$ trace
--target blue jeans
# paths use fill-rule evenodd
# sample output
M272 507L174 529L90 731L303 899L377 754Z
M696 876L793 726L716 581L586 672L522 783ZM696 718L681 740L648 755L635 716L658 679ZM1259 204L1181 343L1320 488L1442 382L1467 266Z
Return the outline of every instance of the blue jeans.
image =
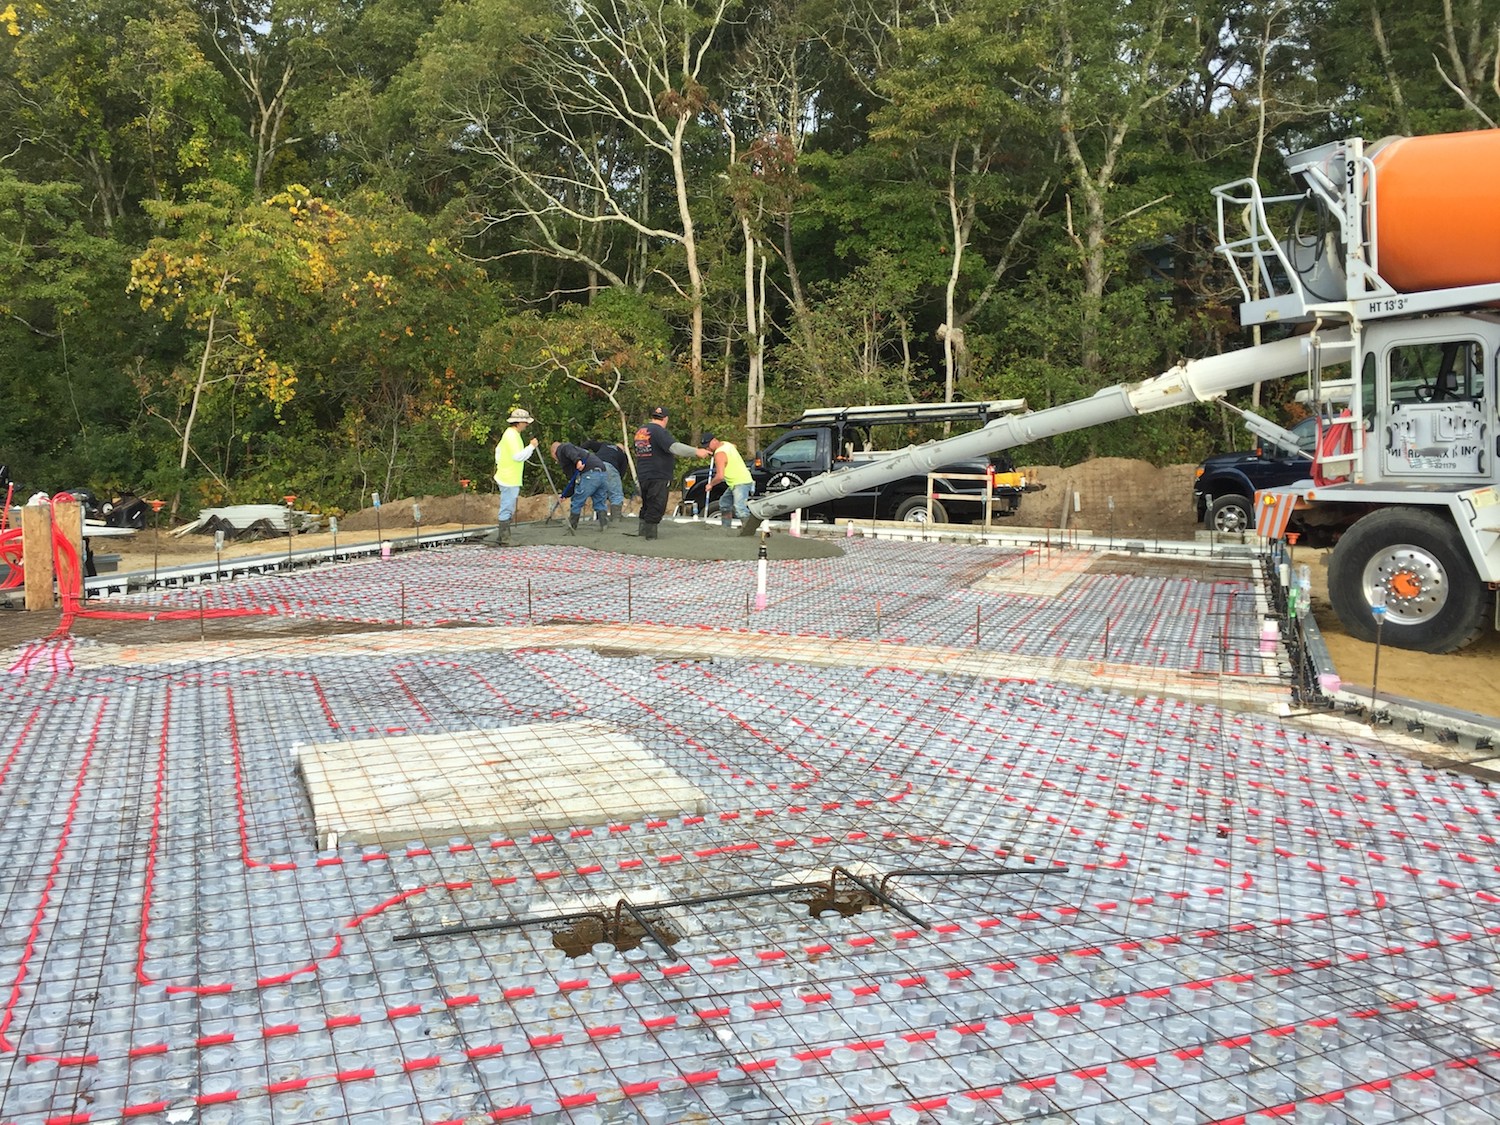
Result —
M499 505L498 520L503 523L513 519L520 490L520 486L513 486L499 485Z
M609 501L610 505L623 505L624 500L623 483L618 471L613 465L606 465L605 472Z
M599 470L587 470L576 477L572 491L570 512L574 516L580 515L586 502L592 499L595 513L607 512L609 501L607 474Z
M732 512L733 518L745 519L750 517L748 501L752 486L751 482L724 488L719 498L719 506L722 520L730 520Z

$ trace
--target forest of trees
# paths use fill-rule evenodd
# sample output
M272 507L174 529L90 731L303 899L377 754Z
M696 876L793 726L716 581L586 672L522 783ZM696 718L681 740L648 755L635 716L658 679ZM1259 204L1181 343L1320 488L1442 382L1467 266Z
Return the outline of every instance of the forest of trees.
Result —
M1017 396L1043 407L1243 342L1230 278L1215 257L1211 185L1253 174L1282 190L1280 153L1335 138L1489 128L1500 118L1500 0L385 0L0 0L0 460L27 489L79 486L163 497L180 509L299 496L311 506L354 508L381 494L454 493L461 478L489 484L494 436L513 402L532 410L543 438L620 437L651 402L669 403L679 438L776 421L812 405ZM1035 464L1109 454L1179 462L1236 437L1214 410L1180 411L1056 439L1020 454ZM1289 389L1264 389L1273 413Z

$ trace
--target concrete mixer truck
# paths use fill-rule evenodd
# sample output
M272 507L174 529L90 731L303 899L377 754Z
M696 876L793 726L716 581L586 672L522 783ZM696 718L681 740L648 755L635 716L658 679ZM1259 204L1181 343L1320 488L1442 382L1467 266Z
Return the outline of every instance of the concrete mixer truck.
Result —
M1419 651L1447 652L1464 646L1497 621L1496 590L1500 583L1500 375L1500 130L1387 140L1370 146L1355 137L1291 155L1286 162L1299 191L1267 197L1253 179L1216 187L1220 254L1226 258L1242 290L1241 324L1293 326L1286 338L1206 359L1185 361L1153 379L1109 387L1084 400L995 420L978 431L905 449L878 462L833 473L750 502L759 521L966 457L981 456L1065 432L1219 396L1260 381L1305 374L1304 399L1317 418L1317 441L1306 480L1256 494L1256 533L1272 541L1296 534L1301 545L1333 547L1328 568L1329 599L1348 633L1367 640L1376 636L1376 606L1383 606L1384 642Z

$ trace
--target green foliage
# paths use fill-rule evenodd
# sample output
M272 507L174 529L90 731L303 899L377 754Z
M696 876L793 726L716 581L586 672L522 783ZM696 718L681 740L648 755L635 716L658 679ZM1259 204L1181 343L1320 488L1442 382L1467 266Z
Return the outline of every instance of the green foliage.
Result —
M838 403L865 404L911 400L925 373L914 369L908 358L918 280L890 254L877 252L870 262L839 281L818 286L808 324L772 353L771 366L780 373L773 400L781 413L798 413L803 406Z
M1251 172L1280 187L1277 150L1338 136L1485 127L1495 123L1496 6L1330 0L1093 1L1025 7L987 0L892 6L871 0L754 0L731 8L702 60L624 46L582 84L573 52L604 48L579 30L597 15L637 43L704 42L715 5L486 0L259 3L165 0L147 11L112 0L0 3L0 364L11 375L0 459L36 487L149 488L194 504L298 495L329 507L489 480L493 439L514 404L532 410L543 438L618 437L658 401L706 427L737 429L748 410L744 221L765 264L766 419L784 418L812 405L941 397L948 290L967 345L956 393L1053 405L1161 372L1178 358L1244 344L1222 267L1214 263L1210 186ZM1217 414L1183 409L1057 439L1024 453L1032 461L1067 461L1098 453L1191 461L1223 436ZM630 59L658 76L602 101L604 84L633 77ZM697 398L692 389L694 344L704 352Z
M512 406L526 407L538 421L531 432L545 443L558 440L576 441L591 437L620 441L623 428L632 428L654 404L664 403L676 413L686 413L684 372L668 356L672 333L665 319L642 296L614 289L589 306L572 305L549 317L524 313L497 324L481 338L481 350L492 365L494 381L489 398L494 436Z

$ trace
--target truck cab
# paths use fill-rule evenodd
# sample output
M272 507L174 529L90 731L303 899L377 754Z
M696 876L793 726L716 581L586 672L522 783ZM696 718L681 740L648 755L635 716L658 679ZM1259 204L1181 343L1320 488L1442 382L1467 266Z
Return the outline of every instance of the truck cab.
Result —
M1292 322L1319 348L1326 337L1342 377L1324 382L1325 363L1310 363L1308 399L1319 421L1308 481L1263 489L1257 497L1257 530L1275 539L1295 534L1303 544L1333 548L1328 573L1330 601L1350 634L1416 649L1440 653L1461 647L1497 621L1495 591L1500 582L1500 333L1500 270L1489 250L1500 243L1491 179L1474 175L1477 160L1500 166L1500 143L1485 133L1398 139L1367 150L1357 137L1288 157L1288 166L1305 190L1296 196L1264 198L1251 180L1219 187L1220 244L1245 293L1240 319L1247 325ZM1330 228L1322 239L1309 239L1296 226L1311 203ZM1280 231L1272 216L1280 205L1293 209Z
M1250 529L1254 523L1254 498L1257 491L1277 486L1291 484L1309 477L1318 436L1318 419L1309 416L1292 426L1289 432L1296 437L1295 447L1290 448L1272 441L1261 441L1251 450L1213 454L1200 463L1195 473L1193 496L1196 519L1210 530L1224 534L1236 534Z

